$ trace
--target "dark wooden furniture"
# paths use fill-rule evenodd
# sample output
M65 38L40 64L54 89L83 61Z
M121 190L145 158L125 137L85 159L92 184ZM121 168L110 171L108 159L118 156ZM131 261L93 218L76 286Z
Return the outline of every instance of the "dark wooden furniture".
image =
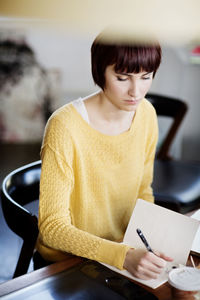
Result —
M24 275L1 284L0 285L0 297L14 293L17 291L19 291L17 295L19 295L23 288L28 287L32 288L32 294L36 293L36 288L34 291L34 285L39 282L42 287L44 279L51 279L49 287L49 291L53 283L56 278L55 276L61 274L70 268L79 265L84 264L85 260L79 257L74 256L70 255L65 261L61 262L55 263L51 265L35 271ZM144 286L142 287L144 288L152 293L160 300L172 300L170 284L166 283L154 290ZM200 262L200 258L193 256L193 258L197 266ZM67 299L65 298L60 298L60 295L54 294L54 299ZM95 280L95 274L94 269L91 275ZM65 281L65 282L67 286L67 281ZM12 295L15 297L15 294ZM39 290L43 290L42 288ZM81 298L76 298L79 299Z
M3 181L1 191L1 196L3 213L8 226L15 233L23 239L23 243L22 247L15 271L13 277L16 277L24 274L27 272L33 253L35 246L36 241L38 234L37 216L37 212L39 193L39 184L41 169L41 161L36 161L36 162L29 164L15 170L8 175ZM35 202L32 206L32 212L30 206Z
M180 126L185 116L188 109L186 103L181 100L174 98L161 95L148 93L145 97L151 102L155 109L158 117L165 117L169 118L173 121L172 122L165 137L157 151L156 158L159 159L165 160L170 158L170 150Z
M176 160L171 157L170 150L183 119L187 111L187 106L182 100L155 94L147 94L146 98L151 102L155 109L158 116L170 118L172 121L171 125L168 130L167 134L157 151L154 169L153 190L155 198L155 203L181 213L185 213L200 207L200 162L193 162L191 157L191 161Z

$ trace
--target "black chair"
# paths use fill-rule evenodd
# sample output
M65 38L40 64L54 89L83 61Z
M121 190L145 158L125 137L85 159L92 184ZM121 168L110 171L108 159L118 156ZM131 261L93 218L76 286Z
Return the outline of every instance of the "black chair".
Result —
M155 199L155 203L181 213L186 213L196 208L200 207L200 162L196 162L179 160L175 160L171 157L170 152L171 147L183 119L187 111L187 106L183 101L176 99L164 96L153 94L147 94L146 98L153 104L158 116L165 116L170 118L173 120L165 138L157 150L154 168L154 173L153 188Z
M1 196L3 213L8 226L15 233L23 239L23 243L20 254L14 274L13 278L27 273L28 268L33 255L34 250L38 234L37 213L37 208L35 212L33 212L27 207L31 205L33 201L38 201L39 197L39 185L41 169L41 161L36 161L15 170L6 176L6 177L3 181L1 191ZM34 204L36 208L39 206Z

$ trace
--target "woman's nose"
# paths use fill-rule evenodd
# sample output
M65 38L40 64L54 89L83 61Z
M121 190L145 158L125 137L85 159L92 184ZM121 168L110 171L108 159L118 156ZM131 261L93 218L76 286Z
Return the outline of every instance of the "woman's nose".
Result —
M139 88L137 83L135 82L134 82L130 84L129 88L129 92L128 92L131 97L136 98L138 97L139 93Z

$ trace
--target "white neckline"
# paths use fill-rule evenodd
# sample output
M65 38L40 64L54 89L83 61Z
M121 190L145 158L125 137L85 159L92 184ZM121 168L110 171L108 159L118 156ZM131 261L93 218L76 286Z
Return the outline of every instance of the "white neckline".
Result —
M84 100L86 100L81 98L81 97L78 99L73 101L72 104L78 112L87 123L90 124L89 118L86 107L85 106Z

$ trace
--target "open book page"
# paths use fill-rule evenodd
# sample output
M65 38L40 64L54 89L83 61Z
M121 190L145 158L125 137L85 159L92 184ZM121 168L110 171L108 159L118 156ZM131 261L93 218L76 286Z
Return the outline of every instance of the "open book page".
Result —
M199 255L200 255L200 225L199 228L196 234L192 245L191 252L196 254ZM199 221L199 225L200 223L200 209L196 211L191 217Z
M146 248L137 234L136 229L140 228L148 241L152 249L162 252L174 259L173 263L167 263L166 269L157 279L145 280L140 280L134 277L128 272L125 270L121 271L116 268L106 265L106 266L123 275L150 287L155 289L168 280L168 273L173 266L185 265L196 233L198 229L199 225L198 221L170 210L140 199L138 199L127 228L124 238L123 243L131 246L134 248L139 248L144 249Z

